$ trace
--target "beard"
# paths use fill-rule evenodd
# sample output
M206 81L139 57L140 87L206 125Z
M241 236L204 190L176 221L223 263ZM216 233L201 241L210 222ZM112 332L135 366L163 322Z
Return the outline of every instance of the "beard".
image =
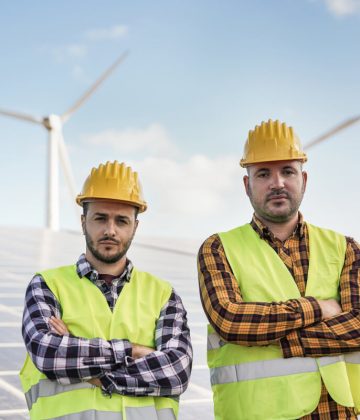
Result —
M275 190L266 196L264 200L262 197L259 201L254 195L249 185L249 189L248 193L251 204L255 211L255 213L265 220L275 223L282 223L286 222L292 218L297 213L303 198L304 191L301 191L299 194L291 195L286 191L282 190ZM273 198L280 195L285 196L287 204L285 207L283 204L278 206L274 203L270 206L268 206L272 199Z
M87 248L96 259L101 262L107 264L112 264L116 263L122 259L126 254L132 242L134 234L124 243L122 249L112 255L108 255L98 250L94 242L89 234L85 227L84 232ZM100 238L100 242L102 240L113 241L115 245L121 243L117 240L115 240L108 237Z

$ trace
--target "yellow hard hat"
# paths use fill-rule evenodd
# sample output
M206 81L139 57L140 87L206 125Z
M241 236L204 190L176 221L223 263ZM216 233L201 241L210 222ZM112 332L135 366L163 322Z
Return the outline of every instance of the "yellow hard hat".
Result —
M243 168L255 163L288 160L299 160L303 162L307 162L307 156L303 151L300 141L294 132L292 127L288 127L286 124L276 120L277 121L268 120L268 122L262 122L260 126L256 126L254 130L250 130L248 136L244 149L243 157L240 162L240 164Z
M115 161L113 162L106 162L106 164L101 164L96 168L92 168L91 173L85 181L81 193L76 197L76 201L80 206L85 201L90 201L93 199L107 199L114 200L133 205L139 208L139 212L145 212L147 205L144 199L142 189L137 172L132 171L131 167L127 167L125 163L119 163Z

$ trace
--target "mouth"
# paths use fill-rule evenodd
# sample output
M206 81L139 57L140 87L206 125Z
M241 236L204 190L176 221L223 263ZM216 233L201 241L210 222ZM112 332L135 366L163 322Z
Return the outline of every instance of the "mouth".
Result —
M107 245L117 245L118 243L113 241L109 241L108 240L104 241L99 241L100 244Z
M268 198L268 201L275 200L289 199L288 198L288 196L284 194L282 194L280 195L272 196Z

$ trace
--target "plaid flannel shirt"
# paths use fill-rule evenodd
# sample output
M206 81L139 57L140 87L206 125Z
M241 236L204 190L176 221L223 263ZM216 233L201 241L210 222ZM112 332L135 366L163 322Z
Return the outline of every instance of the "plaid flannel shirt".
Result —
M333 355L360 350L360 246L351 238L346 238L346 254L340 280L340 292L342 313L327 320L322 320L322 313L317 300L311 297L305 297L305 293L309 264L309 250L308 229L300 213L299 221L293 234L283 242L276 238L266 226L254 215L250 225L277 253L292 275L299 289L301 297L278 303L254 302L244 302L239 287L228 262L220 239L217 234L211 236L204 242L199 251L198 260L200 294L203 307L209 321L214 328L226 341L247 346L277 344L281 346L284 357L313 357ZM303 419L357 419L354 410L340 406L334 402L323 386L320 402L316 410Z
M62 307L40 274L36 274L32 279L26 291L22 333L27 350L36 367L49 378L64 384L76 383L96 377L101 380L104 392L110 394L114 392L126 395L177 396L185 391L190 377L192 358L192 349L186 315L181 299L173 289L169 299L160 312L155 331L156 348L154 352L142 358L136 360L132 358L132 345L128 340L122 339L104 340L100 338L87 339L70 335L61 336L52 331L49 322L51 315L61 319ZM99 275L82 254L76 264L78 276L85 281L92 281L103 293L111 309L113 309L125 283L131 280L132 263L128 260L124 272L108 286L104 280L98 279Z

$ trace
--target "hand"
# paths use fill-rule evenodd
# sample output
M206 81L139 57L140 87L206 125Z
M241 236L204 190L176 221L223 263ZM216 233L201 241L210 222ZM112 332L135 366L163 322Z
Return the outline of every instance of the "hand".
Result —
M89 383L96 386L101 387L102 385L101 381L99 380L101 379L95 378L91 378L91 379L87 381Z
M62 320L52 316L49 320L49 322L51 326L52 331L60 335L69 335L70 333L66 325Z
M342 309L338 302L334 299L331 299L327 300L318 300L318 302L320 306L322 311L322 315L323 319L325 319L330 318L339 314L342 312Z
M137 344L133 343L132 344L132 357L135 359L141 358L153 352L154 352L155 349Z

